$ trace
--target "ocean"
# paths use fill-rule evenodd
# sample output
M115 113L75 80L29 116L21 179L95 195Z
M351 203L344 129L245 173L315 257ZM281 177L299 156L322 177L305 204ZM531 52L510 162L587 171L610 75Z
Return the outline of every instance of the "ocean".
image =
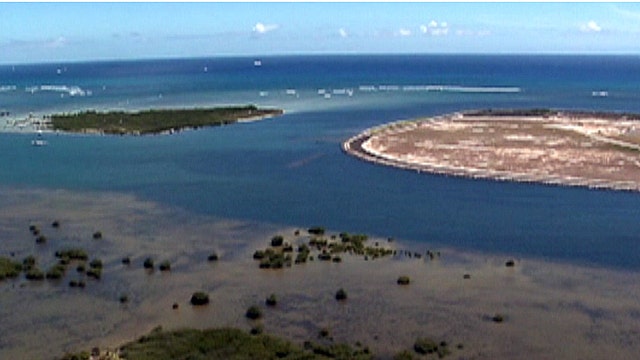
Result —
M480 108L556 108L640 113L640 56L606 56L356 55L350 56L292 56L253 58L212 58L95 62L0 66L0 189L62 189L74 191L120 192L197 214L291 226L321 226L338 231L358 232L410 241L429 247L451 247L472 251L498 253L630 270L640 270L640 193L489 181L431 175L366 163L342 153L340 145L345 140L366 128L392 121ZM285 109L286 115L257 122L183 132L174 135L131 137L46 134L47 147L32 147L33 130L19 125L26 116L93 109L100 110L213 106L247 103Z

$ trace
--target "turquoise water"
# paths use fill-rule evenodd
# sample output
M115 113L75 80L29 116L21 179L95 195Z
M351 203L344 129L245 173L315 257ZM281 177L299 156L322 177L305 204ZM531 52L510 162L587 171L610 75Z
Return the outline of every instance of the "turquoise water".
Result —
M495 182L429 175L368 164L341 153L340 142L368 127L399 119L433 115L472 108L501 107L545 107L640 112L640 58L634 57L351 56L347 57L286 57L262 58L262 67L253 67L253 59L209 59L12 66L0 67L0 107L17 116L92 108L137 108L251 103L285 108L287 115L258 122L186 132L171 136L112 137L48 134L49 147L30 147L32 135L11 127L0 135L0 185L7 187L56 188L124 192L196 213L290 225L322 225L332 229L361 232L471 250L508 253L627 269L640 269L640 196L635 193ZM40 90L43 84L81 88L85 95L72 95L68 90ZM592 97L592 91L608 91L608 98ZM444 86L444 91L423 90L428 86ZM38 86L35 92L24 90Z

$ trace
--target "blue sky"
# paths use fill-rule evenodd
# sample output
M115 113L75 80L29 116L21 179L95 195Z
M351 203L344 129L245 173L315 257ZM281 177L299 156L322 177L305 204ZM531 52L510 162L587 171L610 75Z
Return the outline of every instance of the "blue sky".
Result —
M0 63L11 63L208 56L339 53L554 53L640 54L640 4L634 3L429 3L0 3Z

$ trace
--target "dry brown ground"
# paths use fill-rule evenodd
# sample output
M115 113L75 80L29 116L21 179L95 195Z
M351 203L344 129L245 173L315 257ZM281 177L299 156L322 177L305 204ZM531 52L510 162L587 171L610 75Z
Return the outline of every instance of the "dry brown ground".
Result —
M365 132L363 142L351 151L360 151L371 160L433 172L475 177L505 179L520 181L532 181L622 189L640 190L640 121L621 118L600 118L581 115L561 114L549 117L501 116L468 116L461 113L436 118L395 123Z

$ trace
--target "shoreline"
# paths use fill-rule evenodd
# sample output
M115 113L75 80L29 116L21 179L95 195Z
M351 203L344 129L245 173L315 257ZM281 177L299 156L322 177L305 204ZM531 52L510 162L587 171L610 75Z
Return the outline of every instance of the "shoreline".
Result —
M342 143L342 151L361 160L380 165L389 166L412 171L423 172L436 175L497 181L503 181L558 186L579 187L600 190L606 190L640 192L640 183L631 181L619 181L572 176L551 175L547 174L542 175L522 172L515 172L457 166L449 166L431 162L415 160L409 161L398 156L387 153L383 149L375 148L368 143L376 135L386 130L393 128L394 133L401 133L416 127L419 122L435 122L455 117L462 113L453 113L451 114L422 119L397 121L367 129L348 139ZM610 142L616 144L615 140L606 139Z

